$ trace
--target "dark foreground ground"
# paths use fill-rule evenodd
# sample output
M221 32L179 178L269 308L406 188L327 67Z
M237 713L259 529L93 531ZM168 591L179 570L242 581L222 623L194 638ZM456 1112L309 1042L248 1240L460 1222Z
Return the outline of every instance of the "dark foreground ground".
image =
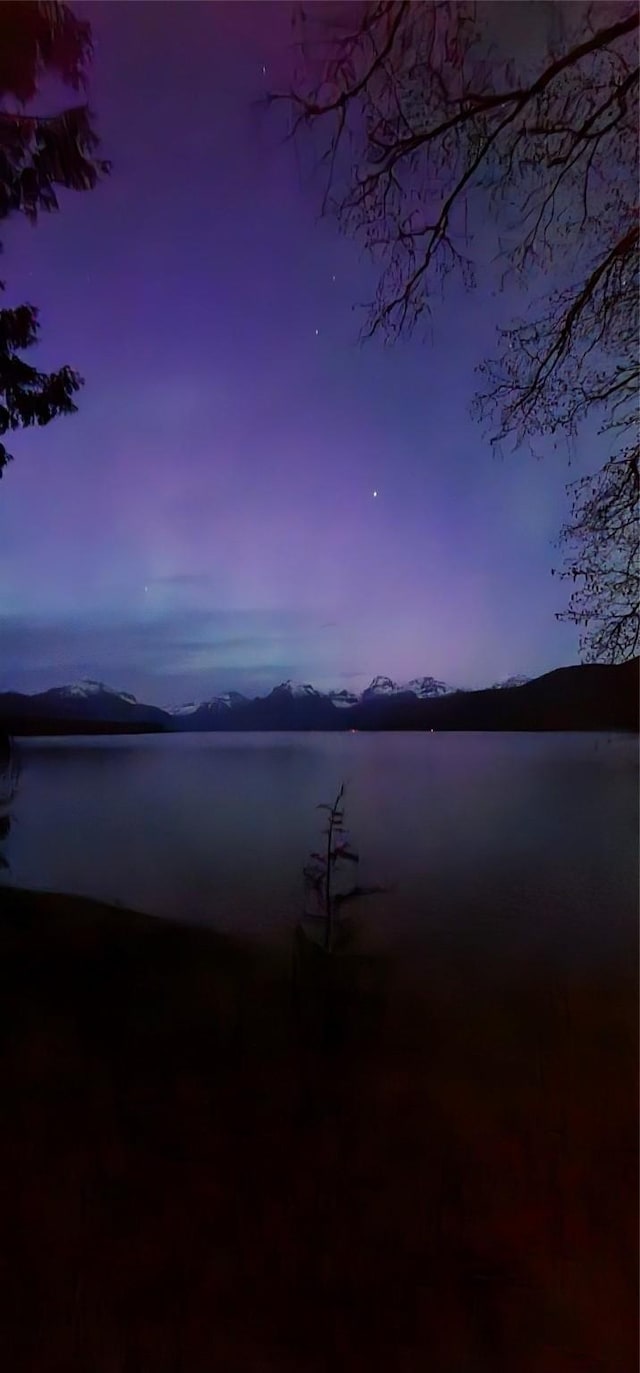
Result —
M328 1370L453 1373L623 1373L636 1367L637 1235L637 1013L635 960L589 974L515 965L506 979L485 959L441 946L411 984L383 960L348 965L341 992L324 987L316 957L299 962L296 1011L291 956L252 951L219 938L76 900L0 891L0 1188L0 1336L2 1367L13 1373L312 1373Z

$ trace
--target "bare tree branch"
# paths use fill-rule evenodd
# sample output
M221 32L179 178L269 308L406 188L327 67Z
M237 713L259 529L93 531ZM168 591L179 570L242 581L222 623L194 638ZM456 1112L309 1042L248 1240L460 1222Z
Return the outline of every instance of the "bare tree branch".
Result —
M638 7L629 3L580 3L556 9L562 31L534 46L527 36L517 57L500 56L499 23L507 8L481 2L370 0L361 6L343 6L337 23L327 26L327 6L314 5L311 18L300 24L300 63L288 99L297 133L318 131L329 172L323 207L333 209L343 230L370 251L379 267L377 291L362 330L366 338L380 332L392 339L411 331L430 304L435 287L453 273L471 288L477 279L472 249L474 226L496 225L503 280L525 288L532 301L524 317L498 333L498 355L482 365L483 391L474 404L477 415L490 419L494 444L509 438L518 446L552 435L574 437L585 419L595 416L612 445L603 470L572 491L572 515L561 536L566 559L561 572L581 587L564 614L581 627L585 653L606 658L638 651L638 612L631 545L622 570L613 556L614 529L637 541L637 481L637 442L639 237L638 232ZM611 525L608 543L597 520L598 508ZM545 295L535 306L531 292L542 286ZM627 501L627 518L621 526L620 502ZM606 614L607 594L611 607L609 639Z

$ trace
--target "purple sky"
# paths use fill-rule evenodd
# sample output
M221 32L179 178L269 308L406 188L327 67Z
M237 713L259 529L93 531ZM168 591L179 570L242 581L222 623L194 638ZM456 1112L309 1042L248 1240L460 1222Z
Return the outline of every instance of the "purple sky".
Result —
M292 145L281 146L277 126L251 106L286 67L290 27L286 4L76 4L92 22L97 49L89 96L113 175L92 194L63 196L61 214L41 219L35 230L18 218L3 227L6 304L29 300L41 308L40 366L74 365L86 379L78 415L12 439L15 458L0 486L0 687L33 691L82 676L95 677L166 706L231 688L261 693L286 677L360 689L378 671L400 680L428 673L459 685L479 686L515 672L538 673L577 659L575 630L553 619L568 594L549 574L558 557L551 544L568 509L564 483L574 474L563 455L538 463L524 452L497 461L468 412L476 363L493 348L495 322L514 301L451 290L433 316L433 334L394 347L359 343L354 303L370 297L372 268L332 222L318 220L321 186L300 173Z

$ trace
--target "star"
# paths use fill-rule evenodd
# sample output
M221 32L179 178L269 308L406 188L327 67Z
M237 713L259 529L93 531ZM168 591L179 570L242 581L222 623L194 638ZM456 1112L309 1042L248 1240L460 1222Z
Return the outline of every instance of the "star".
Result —
M373 490L373 496L375 499L378 495L378 491L377 490Z
M317 327L315 330L315 335L316 337L319 336L319 330Z

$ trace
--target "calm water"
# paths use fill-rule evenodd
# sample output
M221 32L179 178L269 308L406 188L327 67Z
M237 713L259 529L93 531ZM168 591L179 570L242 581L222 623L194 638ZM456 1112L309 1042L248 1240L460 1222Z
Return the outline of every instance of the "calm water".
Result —
M288 929L302 910L301 870L309 850L317 844L322 818L316 803L332 800L342 779L347 782L347 820L354 845L361 853L360 881L388 883L393 890L360 906L369 937L405 944L474 928L503 948L541 948L593 957L620 950L632 937L637 907L637 740L623 735L431 734L255 734L23 741L20 746L21 771L12 829L4 851L10 863L9 882L84 894L155 913L265 936Z

